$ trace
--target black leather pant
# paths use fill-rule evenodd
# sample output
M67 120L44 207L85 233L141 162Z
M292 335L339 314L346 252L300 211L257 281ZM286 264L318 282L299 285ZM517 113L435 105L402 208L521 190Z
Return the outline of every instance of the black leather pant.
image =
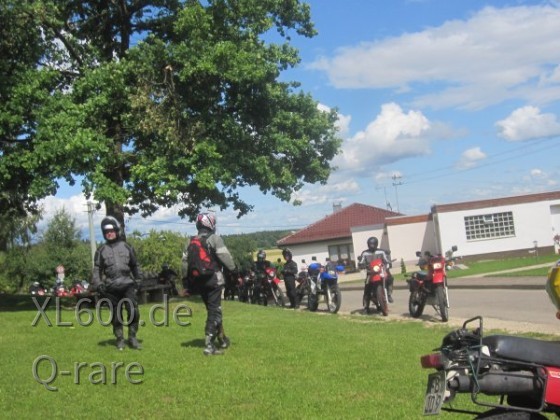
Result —
M284 279L284 281L286 289L286 293L290 303L290 307L295 308L297 305L296 288L296 284L295 278L286 278L288 279Z
M223 286L219 286L213 285L211 281L210 284L204 285L201 289L201 296L207 310L207 316L205 330L205 335L211 335L216 337L222 327L222 321L223 323L222 315L221 300L222 298Z
M138 330L140 317L136 294L136 284L129 284L129 285L115 289L115 288L108 287L103 294L103 298L107 298L110 302L111 306L111 322L113 326L113 331L116 337L123 337L123 326L125 323L129 329L129 337L135 337ZM123 316L123 309L125 309L127 313L126 324Z

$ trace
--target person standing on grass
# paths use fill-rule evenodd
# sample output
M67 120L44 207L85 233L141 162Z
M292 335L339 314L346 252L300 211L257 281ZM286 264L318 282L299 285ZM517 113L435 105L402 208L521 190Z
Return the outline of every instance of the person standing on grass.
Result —
M97 249L94 256L94 266L92 276L92 290L98 292L101 297L108 299L111 305L111 320L118 350L123 350L125 346L122 311L123 305L127 312L128 342L131 348L139 350L140 346L136 336L138 329L140 316L136 296L137 283L142 279L133 247L120 238L120 226L117 220L112 216L106 216L101 223L101 229L106 242Z
M287 294L290 304L290 308L297 309L298 305L296 293L296 277L298 273L298 268L297 263L293 259L292 251L286 248L282 251L282 255L286 262L283 266L282 271L283 276Z
M216 355L223 354L223 350L230 346L230 340L225 334L223 324L223 318L221 304L222 294L225 283L225 279L222 267L232 272L237 272L236 267L233 259L221 236L216 234L216 218L214 214L208 213L200 213L196 220L197 236L192 238L190 242L186 247L182 257L183 282L187 284L190 292L200 293L207 310L207 316L205 328L205 347L203 351L203 355ZM204 257L209 257L211 264L215 269L205 274L197 272L195 261L201 258L193 253L200 252L205 253ZM191 246L195 239L203 246L197 249ZM216 347L216 340L219 347Z
M254 263L253 270L255 273L256 278L254 288L254 295L259 296L263 287L263 285L267 278L266 269L272 267L272 265L270 261L266 259L266 252L262 249L257 252L257 259Z

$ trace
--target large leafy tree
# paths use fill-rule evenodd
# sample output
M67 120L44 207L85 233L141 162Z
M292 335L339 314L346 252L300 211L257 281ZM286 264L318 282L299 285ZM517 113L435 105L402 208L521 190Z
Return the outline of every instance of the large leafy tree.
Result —
M32 210L36 201L57 191L59 178L73 184L80 179L86 196L105 203L108 211L124 222L124 214L150 215L160 207L180 206L179 215L191 218L204 207L234 208L241 217L253 208L239 196L239 187L258 186L263 193L270 193L287 202L304 183L325 183L332 169L330 163L340 145L334 126L337 112L321 112L312 97L298 90L298 84L279 81L281 72L299 63L298 51L290 45L290 35L315 36L308 5L297 0L28 0L0 0L0 67L2 82L0 89L0 189L23 210Z

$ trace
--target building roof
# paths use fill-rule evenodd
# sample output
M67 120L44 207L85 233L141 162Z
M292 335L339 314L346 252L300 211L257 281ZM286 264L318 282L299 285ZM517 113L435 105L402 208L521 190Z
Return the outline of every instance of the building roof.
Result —
M348 238L352 236L351 229L355 227L363 226L384 224L387 217L396 216L401 214L383 209L358 203L354 203L296 232L295 233L283 238L277 242L277 246L283 246L343 238Z
M491 199L465 202L439 205L432 206L432 213L441 213L458 211L463 210L471 210L485 208L537 202L555 200L560 199L560 191L550 192L538 193L526 195Z

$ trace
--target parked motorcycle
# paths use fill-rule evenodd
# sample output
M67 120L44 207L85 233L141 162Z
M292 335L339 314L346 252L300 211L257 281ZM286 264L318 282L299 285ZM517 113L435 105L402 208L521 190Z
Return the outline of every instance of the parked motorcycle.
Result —
M476 417L490 419L526 419L547 418L539 413L555 413L560 418L560 342L505 335L483 336L483 318L478 316L465 321L461 328L446 335L443 340L438 352L422 356L421 361L422 368L435 369L436 372L429 374L424 407L424 415L439 414L444 404L452 402L455 396L462 393L470 394L472 401L476 404L490 409ZM472 330L467 327L472 323L478 326ZM456 411L451 407L445 407L445 411Z
M84 281L76 280L78 281L74 281L70 290L69 293L70 296L75 296L79 298L90 295L89 294L89 283L85 281Z
M369 264L368 273L367 283L365 287L363 301L363 306L369 314L371 305L375 308L377 312L381 312L383 316L387 316L389 312L388 303L387 279L389 275L388 268L382 256L374 258Z
M52 292L53 296L58 297L66 297L70 296L70 292L61 280L57 280L52 290Z
M224 274L225 279L224 292L224 300L234 300L237 295L240 301L240 285L242 282L242 278L241 280L236 272L232 272L226 271Z
M256 295L257 303L266 306L270 303L276 306L284 307L286 304L284 293L280 287L281 280L277 276L275 267L267 267L265 270L266 276L261 282L259 289L258 296Z
M309 275L307 271L301 271L298 275L296 279L296 297L297 305L301 304L304 298L308 299L311 289Z
M321 298L324 297L324 301L327 306L327 310L331 313L335 314L340 310L342 295L338 283L338 272L344 270L344 266L337 266L335 267L329 267L321 268L319 273L316 276L310 275L309 280L310 291L308 297L308 309L311 311L317 311Z
M29 288L29 293L34 296L42 296L46 295L47 291L38 281L32 283L32 284Z
M256 298L254 294L256 277L254 272L251 270L247 270L249 271L245 271L241 277L241 282L239 286L239 301L247 303L256 303Z
M426 304L431 305L436 311L441 318L443 322L447 322L449 317L449 297L447 283L446 269L447 263L445 258L441 255L432 255L428 254L422 257L420 252L415 253L420 259L418 264L421 270L413 273L411 277L406 279L408 283L410 292L409 301L409 312L412 317L417 318L422 315ZM452 252L457 251L457 246L452 246Z

